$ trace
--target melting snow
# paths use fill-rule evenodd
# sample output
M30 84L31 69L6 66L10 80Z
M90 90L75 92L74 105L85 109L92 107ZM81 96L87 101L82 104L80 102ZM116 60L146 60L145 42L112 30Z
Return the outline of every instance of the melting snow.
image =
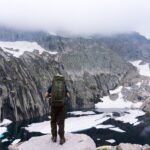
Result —
M10 141L8 139L4 139L0 142L5 142Z
M0 138L3 137L3 133L7 132L7 128L4 126L6 126L12 123L13 122L7 119L4 119L0 124Z
M113 139L108 139L110 140L105 140L110 143L114 143L117 142Z
M136 125L138 121L137 117L140 116L142 116L146 113L140 110L129 110L126 112L128 113L123 116L115 118L115 120L117 120L121 121L125 123L129 123L135 125Z
M100 99L104 102L98 102L96 105L95 103L95 108L140 108L142 104L142 102L140 102L134 103L126 100L125 101L123 96L121 92L121 91L123 87L121 86L117 88L118 89L112 90L110 92L110 94L118 94L118 98L115 100L111 100L109 96L105 96L102 98Z
M22 140L20 139L16 139L10 144L14 145L20 142Z
M124 133L125 131L117 127L113 128L108 128L111 130L119 132Z
M69 114L76 115L94 115L95 113L96 112L90 111L85 111L87 112L81 111L75 111L73 112L69 112Z
M103 114L98 114L100 115L93 115L78 117L67 118L65 121L65 131L68 132L72 132L79 131L87 129L94 127L98 126L96 125L102 123L110 118L111 117L108 117ZM40 132L45 134L50 133L51 129L50 126L50 122L48 121L43 121L45 122L38 123L34 123L30 125L27 127L25 127L25 129L31 132Z
M96 128L99 129L105 129L115 127L112 125L106 125L100 124L102 125L97 125Z
M110 124L106 125L103 125L104 122L111 118L111 116L107 116L111 113L104 113L102 114L92 115L76 117L67 118L65 121L65 131L68 132L74 132L83 130L93 128L91 127L95 127L97 129L109 129L118 132L122 132L120 133L126 132L118 127L114 127L116 126ZM145 114L143 111L139 110L129 110L125 112L123 112L125 113L121 115L123 116L117 117L118 116L113 117L113 119L121 121L124 123L129 123L135 126L139 124L137 117ZM40 132L46 134L50 133L51 132L50 121L46 121L39 123L35 123L31 124L24 128L30 132Z
M0 137L3 133L7 132L7 128L5 127L0 127Z
M110 94L115 94L120 93L123 87L121 86L119 87L114 90L110 90Z
M141 82L137 82L136 85L140 87L142 83Z
M130 61L130 63L136 67L137 67L138 70L140 75L146 76L150 77L150 68L148 63L143 64L139 64L143 61L142 60L138 60L136 61Z
M12 123L12 121L7 119L4 119L0 124L0 126L6 126Z
M5 51L11 54L16 57L18 57L22 55L25 51L33 52L35 50L39 50L39 54L43 53L45 51L51 54L57 54L57 52L47 51L35 42L21 41L17 41L15 42L0 42L0 47Z

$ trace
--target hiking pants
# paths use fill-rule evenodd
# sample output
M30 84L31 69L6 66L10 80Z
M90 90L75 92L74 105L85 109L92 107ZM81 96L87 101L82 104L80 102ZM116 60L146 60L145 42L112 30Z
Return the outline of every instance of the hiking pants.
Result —
M52 106L51 107L51 130L52 136L58 137L57 136L57 124L59 128L58 131L58 133L60 137L60 138L64 138L64 128L65 114L65 106L58 107Z

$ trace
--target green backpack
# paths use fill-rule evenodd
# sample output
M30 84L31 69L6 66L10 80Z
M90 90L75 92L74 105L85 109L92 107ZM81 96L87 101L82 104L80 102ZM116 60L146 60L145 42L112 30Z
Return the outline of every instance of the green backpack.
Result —
M65 80L63 76L61 75L58 75L54 76L52 83L52 91L51 93L52 97L51 96L52 100L51 98L52 105L57 107L58 106L62 106L64 105L65 97Z

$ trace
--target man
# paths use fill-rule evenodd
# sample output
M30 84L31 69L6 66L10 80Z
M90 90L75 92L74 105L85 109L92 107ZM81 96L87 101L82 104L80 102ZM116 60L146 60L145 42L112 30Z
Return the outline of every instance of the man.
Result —
M60 137L60 144L63 145L61 144L65 143L64 130L65 112L65 98L66 96L70 97L69 91L68 90L66 86L65 80L63 76L59 74L57 74L53 79L52 84L48 89L46 93L45 92L45 97L51 97L50 103L51 107L51 126L52 140L53 142L57 142L57 124L59 128L58 133Z

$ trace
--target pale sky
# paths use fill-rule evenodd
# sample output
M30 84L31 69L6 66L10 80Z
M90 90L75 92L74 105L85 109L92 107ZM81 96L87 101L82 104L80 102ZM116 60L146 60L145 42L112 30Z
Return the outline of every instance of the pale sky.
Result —
M136 31L150 38L150 0L0 0L0 25L8 25L12 27L30 29L41 29L46 30L53 33L58 32L58 33L64 31L69 33L78 34L107 34L125 32Z

